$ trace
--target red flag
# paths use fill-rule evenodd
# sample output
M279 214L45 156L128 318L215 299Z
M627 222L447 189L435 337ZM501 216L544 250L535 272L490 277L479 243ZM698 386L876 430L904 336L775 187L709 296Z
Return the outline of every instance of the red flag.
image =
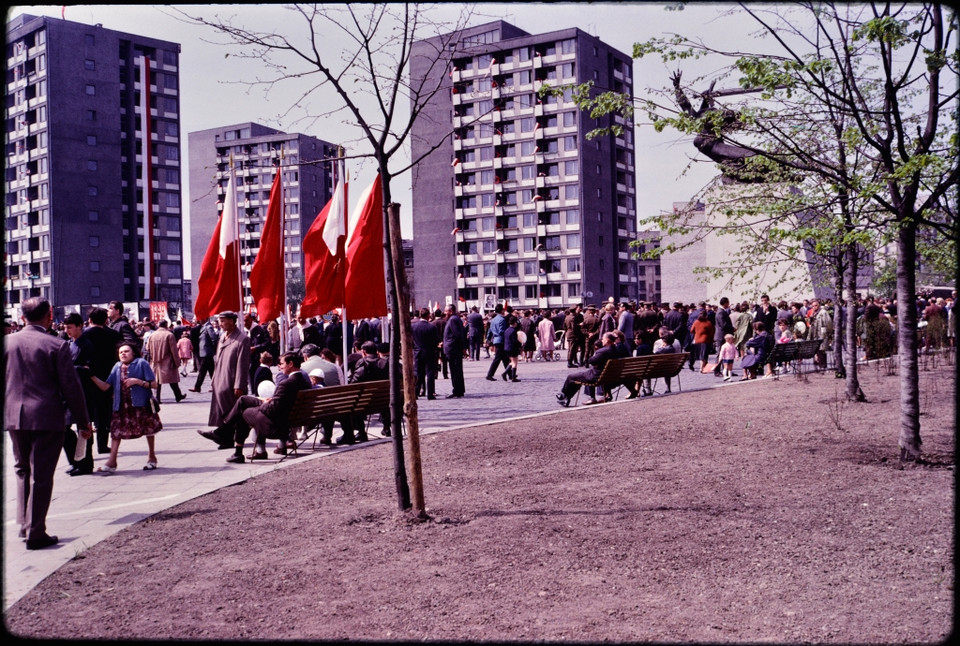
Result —
M198 291L194 306L194 313L198 320L202 320L226 310L239 312L241 308L240 289L239 245L237 227L237 205L231 169L223 205L223 209L206 252L202 263L198 280Z
M283 204L282 171L278 168L273 182L266 216L261 235L260 246L250 274L250 286L256 310L261 321L273 320L281 316L285 300L284 251L282 230L283 224Z
M345 260L345 207L347 185L340 180L336 187L332 198L318 215L303 239L304 270L305 282L305 298L300 308L300 315L304 317L321 316L335 308L344 306L344 284L346 271Z
M346 248L347 267L344 292L347 315L352 319L385 316L387 312L383 249L383 198L379 173L373 182L362 195L350 218Z

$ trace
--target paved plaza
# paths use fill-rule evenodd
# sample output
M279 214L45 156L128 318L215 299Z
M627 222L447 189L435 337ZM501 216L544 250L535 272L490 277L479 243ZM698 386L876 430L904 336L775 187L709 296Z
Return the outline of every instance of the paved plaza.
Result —
M59 537L59 545L46 549L28 552L17 535L16 513L16 485L10 441L4 441L4 610L69 560L127 526L193 498L279 468L289 468L311 459L328 459L345 450L361 450L369 444L391 441L371 433L371 442L338 449L323 449L281 462L271 452L269 461L230 465L224 461L230 451L218 451L211 442L197 435L196 429L206 428L210 394L187 392L188 398L176 405L168 387L163 389L164 402L160 414L165 429L157 437L158 470L143 471L147 448L145 439L122 442L116 474L109 476L96 475L70 477L64 473L69 466L64 456L58 468L51 507L47 518L48 532ZM450 380L437 379L437 400L418 400L421 435L472 425L516 420L572 410L560 407L554 398L569 370L565 361L520 363L518 383L504 382L498 377L494 383L483 379L491 361L481 356L480 362L464 362L467 396L461 399L444 399L450 392ZM653 397L628 401L621 399L608 405L655 407L668 400L673 407L684 392L725 385L733 387L736 381L725 384L711 374L704 375L684 369L680 376L681 393L675 380L672 395L661 395L664 386L661 380ZM192 372L180 383L183 389L192 387L196 376ZM107 455L95 455L96 467L104 463ZM380 425L375 422L370 430L376 431Z

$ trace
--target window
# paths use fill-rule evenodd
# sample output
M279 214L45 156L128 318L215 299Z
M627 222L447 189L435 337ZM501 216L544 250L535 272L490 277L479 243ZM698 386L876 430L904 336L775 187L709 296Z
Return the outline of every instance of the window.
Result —
M92 171L96 171L98 168L98 162L95 160L88 160L87 165L87 170Z
M562 116L563 122L563 126L567 127L576 126L576 113L572 111L568 112L564 112Z
M576 273L581 271L581 258L567 258L567 271L570 273Z
M573 234L567 234L566 239L566 249L576 249L580 248L580 233L575 233Z
M88 186L87 193L88 191L88 196L93 197L97 196L98 194L98 188L95 186Z
M562 138L563 146L565 151L573 151L577 149L577 138L574 136L568 136Z
M487 278L491 277L495 277L497 274L497 267L495 263L484 263L482 266L483 273L483 277Z
M85 59L84 64L84 68L85 70L92 71L96 69L95 61L92 59Z
M536 126L536 120L530 116L526 118L522 118L520 124L521 132L530 132L534 130Z
M525 165L521 167L521 175L522 179L534 179L536 176L536 167L533 165Z
M100 212L91 210L92 211L88 211L88 220L91 222L95 222L99 221L99 213Z
M567 210L565 214L566 220L566 224L571 225L578 225L580 222L579 210Z
M96 93L95 86L91 84L87 84L85 87L85 94L89 96L95 96Z
M564 175L578 175L578 160L570 160L565 162L564 163Z
M92 247L99 247L100 245L100 240L99 236L90 236L89 239L89 246Z
M96 146L97 144L97 140L96 136L92 135L88 135L86 138L87 144L89 146Z
M90 296L92 297L99 298L101 295L101 288L98 286L91 286L90 289Z
M96 110L86 110L86 119L89 121L96 121L97 117L97 113Z
M575 200L579 199L579 184L570 184L565 186L565 198L568 200Z
M89 271L95 273L100 271L100 262L95 260L94 261L90 261L89 266Z

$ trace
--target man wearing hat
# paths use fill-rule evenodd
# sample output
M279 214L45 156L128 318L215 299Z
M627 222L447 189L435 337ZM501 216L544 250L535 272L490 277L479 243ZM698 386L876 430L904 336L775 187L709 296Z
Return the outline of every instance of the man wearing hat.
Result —
M238 315L231 311L224 311L217 316L221 330L221 335L216 349L211 387L213 391L208 422L209 426L220 426L238 399L246 393L249 382L250 348L250 338L241 332L237 325Z

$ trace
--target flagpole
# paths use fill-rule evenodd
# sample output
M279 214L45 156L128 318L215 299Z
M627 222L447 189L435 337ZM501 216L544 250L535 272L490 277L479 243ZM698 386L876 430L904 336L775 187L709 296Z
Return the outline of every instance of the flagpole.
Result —
M280 231L280 266L283 273L283 308L281 314L281 328L280 349L281 355L286 353L287 349L287 337L289 332L290 326L287 296L287 281L285 261L285 192L283 188L282 167L283 169L284 151L283 145L281 142L280 151L280 162L277 168L277 172L281 173L280 178L280 189L281 203L279 223Z
M238 302L240 311L238 313L242 322L243 310L243 297L242 274L240 247L239 219L236 213L236 204L235 199L230 201L234 206L234 213L230 214L234 226L233 239L236 241L234 253L236 260L238 292L239 298ZM236 191L234 169L234 161L233 152L231 151L229 159L229 176L227 188L236 196ZM227 203L227 198L225 195L225 206Z
M342 146L338 146L339 169L340 175L344 184L343 221L344 229L344 256L341 260L342 277L344 284L343 298L345 299L346 257L346 241L348 238L348 232L349 216L347 182L345 171L344 151ZM344 375L346 379L346 371L348 352L348 325L347 312L345 302L342 302L341 311L343 358Z

